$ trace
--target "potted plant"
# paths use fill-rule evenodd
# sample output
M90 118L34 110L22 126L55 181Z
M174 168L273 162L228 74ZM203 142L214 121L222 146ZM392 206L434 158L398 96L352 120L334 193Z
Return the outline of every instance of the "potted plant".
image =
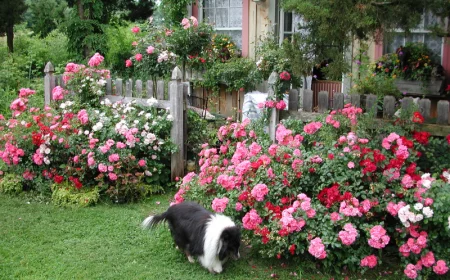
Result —
M404 46L400 46L395 53L385 55L376 62L376 73L383 73L387 76L391 77L395 79L395 85L400 92L406 93L409 95L440 95L444 89L443 67L433 62L437 59L435 59L432 52L422 43L408 43Z

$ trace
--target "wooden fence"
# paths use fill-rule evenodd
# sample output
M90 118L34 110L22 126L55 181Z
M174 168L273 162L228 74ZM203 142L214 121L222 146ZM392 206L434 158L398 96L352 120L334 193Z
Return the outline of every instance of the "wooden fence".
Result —
M345 95L341 93L335 92L330 95L327 91L322 91L318 93L318 106L314 108L314 94L312 90L296 89L291 89L289 93L289 111L272 110L269 122L269 133L272 140L275 141L275 131L280 119L284 119L290 117L300 119L306 122L314 120L320 114L326 113L330 110L338 110L344 108L344 104L350 103L357 107L362 108L364 112L372 114L375 119L378 114L378 101L376 95L361 95L355 94L349 95ZM440 100L437 102L436 117L431 115L431 99L423 98L417 102L418 109L426 121L420 125L421 130L426 131L435 136L446 136L450 133L449 104L449 100ZM382 116L380 120L388 121L394 119L395 113L398 109L396 106L396 99L392 96L385 96L383 100ZM406 109L413 105L414 101L412 97L403 97L401 104L401 108ZM269 96L274 94L273 87L276 77L272 75L269 78ZM299 102L301 96L302 102Z
M153 97L159 101L155 106L163 109L170 108L170 112L173 117L173 123L171 131L171 141L178 146L178 151L171 155L171 177L173 181L175 178L184 176L184 171L186 156L186 150L185 146L187 134L186 97L189 91L189 82L181 82L182 74L179 68L176 66L172 73L171 80L167 84L163 81L157 81L156 88L156 92L154 92L153 81L150 80L146 81L146 86L145 91L141 80L136 80L134 84L131 79L127 80L117 79L115 80L107 79L106 88L106 95L102 98L106 98L113 102L120 102L128 103L134 100L139 104L144 106L148 106L147 99ZM52 102L52 89L59 85L64 88L65 85L60 75L54 75L54 67L49 61L45 67L44 88L44 98L46 106Z

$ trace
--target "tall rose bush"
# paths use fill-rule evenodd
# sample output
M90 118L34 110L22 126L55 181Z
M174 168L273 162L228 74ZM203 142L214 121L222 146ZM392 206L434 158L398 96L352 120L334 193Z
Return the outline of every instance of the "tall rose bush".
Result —
M199 174L189 173L180 183L173 204L186 200L197 200L214 209L214 201L226 199L227 203L221 205L220 210L243 224L244 235L262 256L282 258L292 255L306 255L327 267L346 266L352 269L375 267L383 263L383 252L393 250L405 265L405 275L409 277L430 273L445 274L450 255L443 246L450 241L449 220L450 211L441 205L450 199L443 195L448 189L448 173L442 172L432 175L423 171L416 163L422 156L427 143L402 130L375 135L367 123L361 122L362 110L347 105L343 110L331 113L322 120L305 125L291 120L279 125L276 132L277 144L272 144L261 130L251 130L255 127L247 121L240 123L229 123L219 129L218 136L221 142L219 146L204 145L199 161L200 169ZM429 256L432 252L435 261ZM425 267L423 258L427 259Z

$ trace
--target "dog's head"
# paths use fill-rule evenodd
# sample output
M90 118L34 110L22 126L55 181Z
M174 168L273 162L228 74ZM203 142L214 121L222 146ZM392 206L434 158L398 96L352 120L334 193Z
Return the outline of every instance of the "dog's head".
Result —
M235 226L233 227L229 227L224 229L220 237L219 259L222 261L229 256L234 259L236 260L240 258L239 249L241 241L241 232L239 227Z

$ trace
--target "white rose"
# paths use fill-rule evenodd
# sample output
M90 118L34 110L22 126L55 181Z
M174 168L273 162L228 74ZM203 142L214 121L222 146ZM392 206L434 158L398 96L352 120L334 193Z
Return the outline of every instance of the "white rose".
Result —
M423 204L419 203L417 203L414 205L414 209L418 211L422 209L423 208Z
M426 218L431 218L433 215L434 214L433 210L429 207L424 207L423 210L423 214L424 214Z

